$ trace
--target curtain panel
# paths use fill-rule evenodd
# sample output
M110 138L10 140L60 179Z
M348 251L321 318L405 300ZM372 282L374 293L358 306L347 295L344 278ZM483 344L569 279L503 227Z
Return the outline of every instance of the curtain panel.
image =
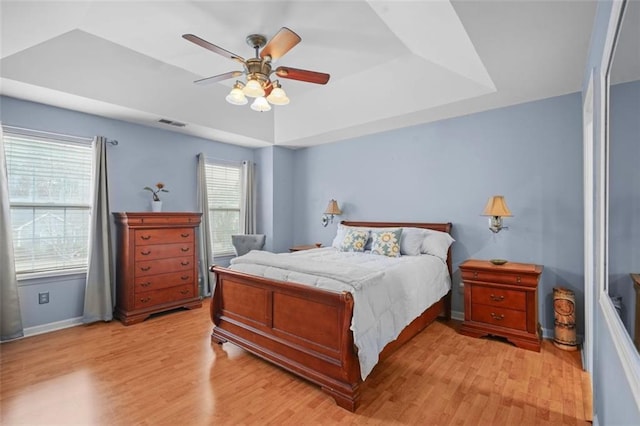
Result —
M197 157L198 161L197 170L197 186L198 210L202 215L198 235L199 261L199 270L200 274L199 285L200 296L207 296L211 295L215 279L212 273L208 272L209 265L213 263L214 257L211 241L211 225L209 215L209 204L206 177L206 157L204 153L200 153Z
M8 175L5 156L5 146L1 123L0 124L0 341L15 339L23 336L23 329L15 267L15 263L8 186Z
M110 321L113 317L113 296L114 288L113 284L112 267L113 263L112 259L107 168L107 139L103 137L95 137L93 144L94 153L93 166L93 182L91 216L90 220L88 265L85 288L83 323L89 323L99 321Z

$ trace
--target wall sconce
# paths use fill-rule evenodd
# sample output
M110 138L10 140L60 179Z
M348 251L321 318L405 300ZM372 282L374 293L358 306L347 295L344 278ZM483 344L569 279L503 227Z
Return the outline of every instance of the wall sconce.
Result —
M333 223L334 216L341 215L342 213L338 205L336 200L332 199L329 203L323 215L321 220L322 226L326 227L329 223Z
M491 196L488 201L482 214L484 216L489 216L489 228L493 233L497 233L503 229L507 229L509 228L502 225L502 217L513 217L502 195Z

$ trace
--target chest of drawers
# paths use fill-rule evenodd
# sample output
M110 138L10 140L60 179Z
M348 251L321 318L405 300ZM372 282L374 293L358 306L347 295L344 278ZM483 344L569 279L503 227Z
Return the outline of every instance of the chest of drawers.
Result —
M202 303L198 293L198 260L196 246L196 228L200 222L200 213L128 213L114 213L116 222L118 241L116 283L116 305L114 316L127 325L142 321L154 313L182 307L191 309L201 307Z
M480 260L467 260L460 265L465 294L465 318L460 328L462 334L477 337L488 335L504 337L516 346L535 351L540 351L541 334L538 319L538 311L537 288L543 267L538 265L510 262L503 265L494 265L488 261Z

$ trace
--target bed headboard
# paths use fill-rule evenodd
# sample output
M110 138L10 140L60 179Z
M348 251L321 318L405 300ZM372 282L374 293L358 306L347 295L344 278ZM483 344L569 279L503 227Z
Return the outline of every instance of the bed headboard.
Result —
M444 232L451 234L452 227L452 223L437 223L393 222L376 222L354 221L341 221L340 223L346 226L369 227L373 228L374 227L384 228L389 227L411 227L429 229ZM452 264L451 247L449 247L447 254L447 265L451 277L453 276L452 269Z

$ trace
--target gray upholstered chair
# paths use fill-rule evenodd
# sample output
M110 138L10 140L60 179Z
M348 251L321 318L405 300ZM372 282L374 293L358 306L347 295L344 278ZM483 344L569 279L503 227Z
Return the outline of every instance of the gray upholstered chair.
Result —
M235 249L237 256L241 256L247 253L252 250L262 250L265 244L266 240L266 235L262 234L243 234L241 235L232 235L232 243Z

